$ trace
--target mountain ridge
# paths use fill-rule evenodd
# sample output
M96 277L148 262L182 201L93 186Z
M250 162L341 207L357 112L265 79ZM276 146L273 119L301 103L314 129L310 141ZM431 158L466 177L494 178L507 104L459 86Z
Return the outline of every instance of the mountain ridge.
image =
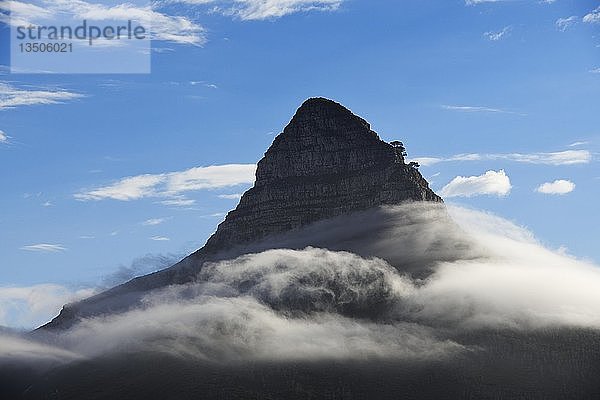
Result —
M65 306L58 316L40 329L56 329L67 328L83 317L120 312L135 304L149 291L174 284L184 284L194 280L203 263L237 256L248 250L248 244L259 242L261 250L269 248L269 239L321 222L383 206L400 204L408 201L442 203L442 199L433 192L414 164L405 164L403 145L399 142L394 146L381 140L369 123L340 104L328 99L317 97L307 100L299 107L290 122L274 141L258 164L255 185L245 192L236 208L229 213L203 247L169 268L137 278L77 303ZM280 242L300 247L319 246L329 242L307 239ZM341 246L340 250L355 250Z

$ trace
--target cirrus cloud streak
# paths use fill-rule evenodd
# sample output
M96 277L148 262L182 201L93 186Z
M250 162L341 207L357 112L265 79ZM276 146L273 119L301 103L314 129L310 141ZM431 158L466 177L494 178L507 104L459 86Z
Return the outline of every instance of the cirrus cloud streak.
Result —
M83 201L110 199L124 201L138 200L143 198L158 197L168 198L166 205L178 205L183 201L185 205L193 204L180 197L183 193L207 189L216 189L254 183L256 164L229 164L217 166L196 167L176 172L156 174L146 174L123 178L111 184L80 192L73 196L77 199Z

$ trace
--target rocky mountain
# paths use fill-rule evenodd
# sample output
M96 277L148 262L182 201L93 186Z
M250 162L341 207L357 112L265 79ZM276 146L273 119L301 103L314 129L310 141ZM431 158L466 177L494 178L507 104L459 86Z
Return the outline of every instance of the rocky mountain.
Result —
M451 212L430 189L414 164L406 163L404 147L400 142L385 143L370 129L369 124L332 100L307 99L258 164L255 186L245 193L235 210L230 212L204 247L169 268L133 280L85 300L64 307L60 315L44 327L27 336L9 332L0 337L0 345L10 349L0 354L0 399L268 399L279 398L292 399L600 399L600 335L593 301L583 280L598 280L596 268L541 248L494 217L481 225L500 224L501 233L460 228L449 216ZM564 281L565 294L546 282ZM469 214L473 218L487 219L481 213Z
M417 169L405 163L401 151L380 139L367 122L336 102L322 98L313 98L306 101L299 109L289 124L275 140L258 165L255 186L245 193L236 209L230 213L201 251L218 251L235 244L253 241L271 234L292 230L316 221L388 204L397 204L408 200L442 202L441 198L432 191Z
M58 317L43 328L60 328L69 326L80 317L123 310L137 302L147 291L173 284L186 283L195 278L204 262L236 256L246 252L278 247L326 246L368 255L378 255L367 245L358 246L350 240L342 240L347 229L337 229L334 241L315 234L305 235L299 233L320 221L326 221L381 206L398 204L408 201L424 201L441 203L442 199L433 192L414 164L406 164L404 146L399 142L389 144L381 140L366 121L336 102L323 98L311 98L303 103L282 133L278 135L258 165L254 187L244 194L235 210L231 211L203 247L171 268L136 279L76 304L66 306ZM369 232L363 231L355 236L368 236Z

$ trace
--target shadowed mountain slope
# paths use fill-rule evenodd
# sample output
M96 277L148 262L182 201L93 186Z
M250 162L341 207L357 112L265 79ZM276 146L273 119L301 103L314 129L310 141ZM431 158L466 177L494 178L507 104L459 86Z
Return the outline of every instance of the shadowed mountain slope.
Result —
M78 303L64 307L59 316L42 328L67 328L81 317L119 312L136 305L145 292L174 284L181 284L194 280L204 262L234 257L246 252L278 247L302 248L308 246L324 246L371 256L376 255L373 249L361 251L348 237L349 233L339 228L342 217L383 206L400 204L409 201L442 203L442 199L431 190L427 182L414 166L405 163L402 146L389 144L381 140L367 122L336 102L322 98L312 98L303 103L282 133L278 135L258 165L255 184L242 197L236 209L230 212L203 248L168 269L138 278ZM325 238L321 235L307 235L300 233L314 223L332 220L337 228L328 230L336 233L334 237ZM362 230L361 238L381 234L375 225L371 232Z

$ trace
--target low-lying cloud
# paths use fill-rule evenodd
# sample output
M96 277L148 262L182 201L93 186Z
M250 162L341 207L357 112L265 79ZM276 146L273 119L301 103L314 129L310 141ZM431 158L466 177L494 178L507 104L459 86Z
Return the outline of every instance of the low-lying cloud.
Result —
M85 318L69 329L56 334L39 335L38 342L2 338L0 359L49 356L62 358L64 362L126 351L155 351L214 362L232 362L254 360L308 360L385 358L402 359L438 359L477 349L466 347L456 340L455 333L483 329L512 329L523 331L560 327L600 329L600 269L595 265L546 248L527 230L492 214L453 206L409 204L387 208L381 214L398 224L397 235L412 234L425 244L425 250L415 250L406 257L430 256L430 247L438 260L430 274L419 276L402 272L402 254L397 254L393 264L382 258L311 247L293 250L284 248L261 251L227 260L205 263L195 281L147 293L137 307L121 314ZM382 254L392 254L398 246L381 238ZM462 251L445 254L453 247L439 242L468 243ZM364 225L365 214L346 226L351 230ZM449 227L431 225L420 221L433 221ZM444 217L448 212L458 225ZM466 255L456 260L456 254Z
M50 284L39 284L41 285L23 286L0 286L0 326L9 326L19 328L29 328L33 326L38 326L46 322L49 317L57 314L58 310L65 304L88 297L94 293L95 289L85 288L70 288L64 285Z

